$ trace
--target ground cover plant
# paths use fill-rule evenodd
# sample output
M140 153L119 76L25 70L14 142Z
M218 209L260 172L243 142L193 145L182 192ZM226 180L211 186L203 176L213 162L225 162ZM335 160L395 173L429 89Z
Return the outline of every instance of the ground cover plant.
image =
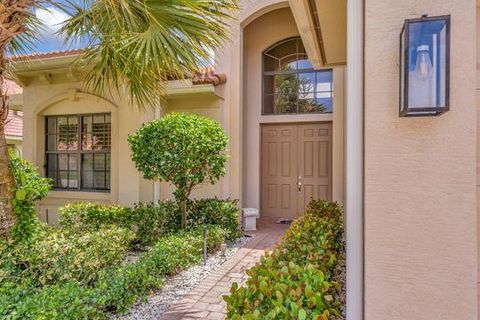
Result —
M110 205L83 203L69 205L61 210L61 228L52 228L37 219L34 209L34 201L46 195L50 187L50 181L39 176L36 168L23 159L14 158L12 162L17 182L16 197L14 202L18 222L12 230L12 238L0 240L0 319L107 319L111 313L124 311L136 301L161 287L164 278L199 262L203 255L203 224L207 224L208 251L215 251L227 238L231 239L238 235L238 212L235 201L214 199L192 201L189 205L192 220L188 229L181 229L181 213L173 200L156 204L140 204L132 208ZM133 249L138 250L135 260L129 261L125 258Z
M344 303L343 291L344 283L344 258L343 221L341 208L337 204L323 201L311 201L304 215L294 222L287 232L283 241L272 251L266 254L257 265L247 271L249 277L244 287L240 287L235 282L231 288L231 294L224 297L227 304L227 319L297 319L301 320L310 319L319 320L338 319L342 318L342 307Z
M151 249L140 256L137 262L123 265L118 262L128 240L128 230L119 231L105 230L73 236L69 241L59 240L55 237L63 237L62 231L47 232L48 236L40 244L34 243L16 244L0 241L0 319L106 319L110 313L124 311L137 300L160 288L164 277L177 272L201 260L203 252L202 228L198 227L191 230L163 237ZM215 251L225 240L226 232L217 226L208 226L208 251ZM88 238L84 246L73 245L66 249L73 241L83 241Z

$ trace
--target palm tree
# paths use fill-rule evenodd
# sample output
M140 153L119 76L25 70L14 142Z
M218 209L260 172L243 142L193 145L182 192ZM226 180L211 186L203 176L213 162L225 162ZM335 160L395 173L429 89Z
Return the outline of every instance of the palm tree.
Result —
M32 12L37 8L48 4L57 6L71 15L62 28L60 32L68 38L84 41L85 49L77 63L89 70L85 80L87 88L99 94L111 91L129 95L132 106L140 108L148 108L160 100L164 93L165 83L169 78L183 78L188 76L204 64L210 57L210 52L221 45L228 36L228 23L238 6L238 0L68 0L67 3L53 0L0 0L0 197L0 237L8 237L10 227L15 224L12 202L15 182L12 174L4 130L6 116L8 112L8 92L5 92L3 84L8 78L12 78L12 56L30 48L39 26Z

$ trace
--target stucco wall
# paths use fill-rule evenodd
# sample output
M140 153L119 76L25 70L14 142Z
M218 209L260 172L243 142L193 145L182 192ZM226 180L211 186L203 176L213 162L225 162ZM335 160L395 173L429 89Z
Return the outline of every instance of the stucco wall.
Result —
M84 93L74 94L75 90L82 92L81 82L70 82L61 78L51 84L44 84L34 81L24 88L24 137L23 156L37 165L42 173L44 173L44 141L45 115L81 114L86 113L111 112L112 116L112 153L111 192L95 192L51 191L48 197L39 202L38 213L42 219L46 220L50 223L56 224L58 207L70 202L83 201L92 201L106 203L116 203L128 205L141 201L150 201L153 195L152 184L141 177L130 159L130 151L127 141L128 134L133 133L143 122L153 118L153 112L143 113L131 107L127 101L118 97L108 97L109 102Z
M287 38L300 35L289 7L274 10L257 17L243 28L243 83L242 130L243 152L242 195L243 207L249 207L260 208L260 166L260 127L262 123L311 122L332 121L334 133L333 142L333 199L343 204L343 90L343 67L335 68L334 73L334 114L282 115L262 116L261 112L262 100L262 54L265 49L278 42Z
M199 114L217 121L221 124L225 133L225 129L221 117L221 110L219 106L219 98L214 96L205 96L197 95L195 96L182 98L170 99L169 98L165 106L165 111L167 114L171 112L183 112ZM223 177L217 184L213 185L207 183L197 186L193 191L191 197L196 198L224 197L222 192L225 181ZM160 199L173 199L173 195L174 187L166 183L161 183L160 190Z
M24 156L38 167L44 175L45 155L45 116L58 115L100 113L111 113L112 124L111 131L111 192L93 192L52 190L46 198L38 202L38 213L41 218L51 224L57 224L59 207L72 202L84 201L104 203L115 203L130 206L135 203L152 201L154 197L154 190L153 183L142 178L131 160L130 149L127 141L128 135L135 132L143 123L155 119L155 112L151 110L139 110L131 106L127 96L111 96L99 97L88 93L80 81L73 80L60 71L56 69L50 73L37 74L31 71L23 93L24 129ZM210 86L192 86L190 82L180 83L173 81L169 84L169 95L166 103L162 105L163 113L175 111L197 113L216 120L222 122L222 111L220 107L221 93L221 86L214 88ZM226 196L224 190L224 179L215 185L201 185L193 193L192 197L221 197ZM163 183L160 188L160 199L171 198L173 187ZM49 75L47 81L40 75Z
M365 35L365 161L365 320L426 319L477 319L477 256L476 241L477 233L476 210L476 156L475 59L475 1L425 0L366 0ZM451 111L439 117L417 118L398 118L398 69L399 35L404 18L417 17L425 13L432 15L452 14L451 84Z
M476 38L476 51L477 55L476 60L476 96L477 118L477 157L477 222L477 246L479 263L478 264L478 274L480 278L480 236L479 232L480 228L480 130L478 126L480 123L480 6L476 9L476 29L477 33ZM480 279L477 279L478 283L478 288L480 293ZM479 296L479 310L480 308L480 294ZM480 1L477 1L477 5L480 5L480 2Z

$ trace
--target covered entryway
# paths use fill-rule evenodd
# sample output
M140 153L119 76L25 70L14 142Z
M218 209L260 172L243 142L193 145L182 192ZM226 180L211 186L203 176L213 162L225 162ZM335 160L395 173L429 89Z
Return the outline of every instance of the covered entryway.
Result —
M310 199L319 199L332 200L332 181L331 172L332 162L331 123L290 123L288 124L262 124L261 143L261 156L262 160L261 173L261 212L264 217L272 217L293 218L297 217L298 213L303 212Z

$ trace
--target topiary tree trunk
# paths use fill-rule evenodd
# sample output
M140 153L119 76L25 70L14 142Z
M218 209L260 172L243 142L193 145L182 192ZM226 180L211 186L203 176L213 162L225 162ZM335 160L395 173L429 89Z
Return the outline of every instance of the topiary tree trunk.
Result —
M176 190L174 191L174 195L175 199L179 206L181 212L182 218L182 228L186 228L188 223L188 211L187 204L194 185L183 182L176 185L175 184Z

